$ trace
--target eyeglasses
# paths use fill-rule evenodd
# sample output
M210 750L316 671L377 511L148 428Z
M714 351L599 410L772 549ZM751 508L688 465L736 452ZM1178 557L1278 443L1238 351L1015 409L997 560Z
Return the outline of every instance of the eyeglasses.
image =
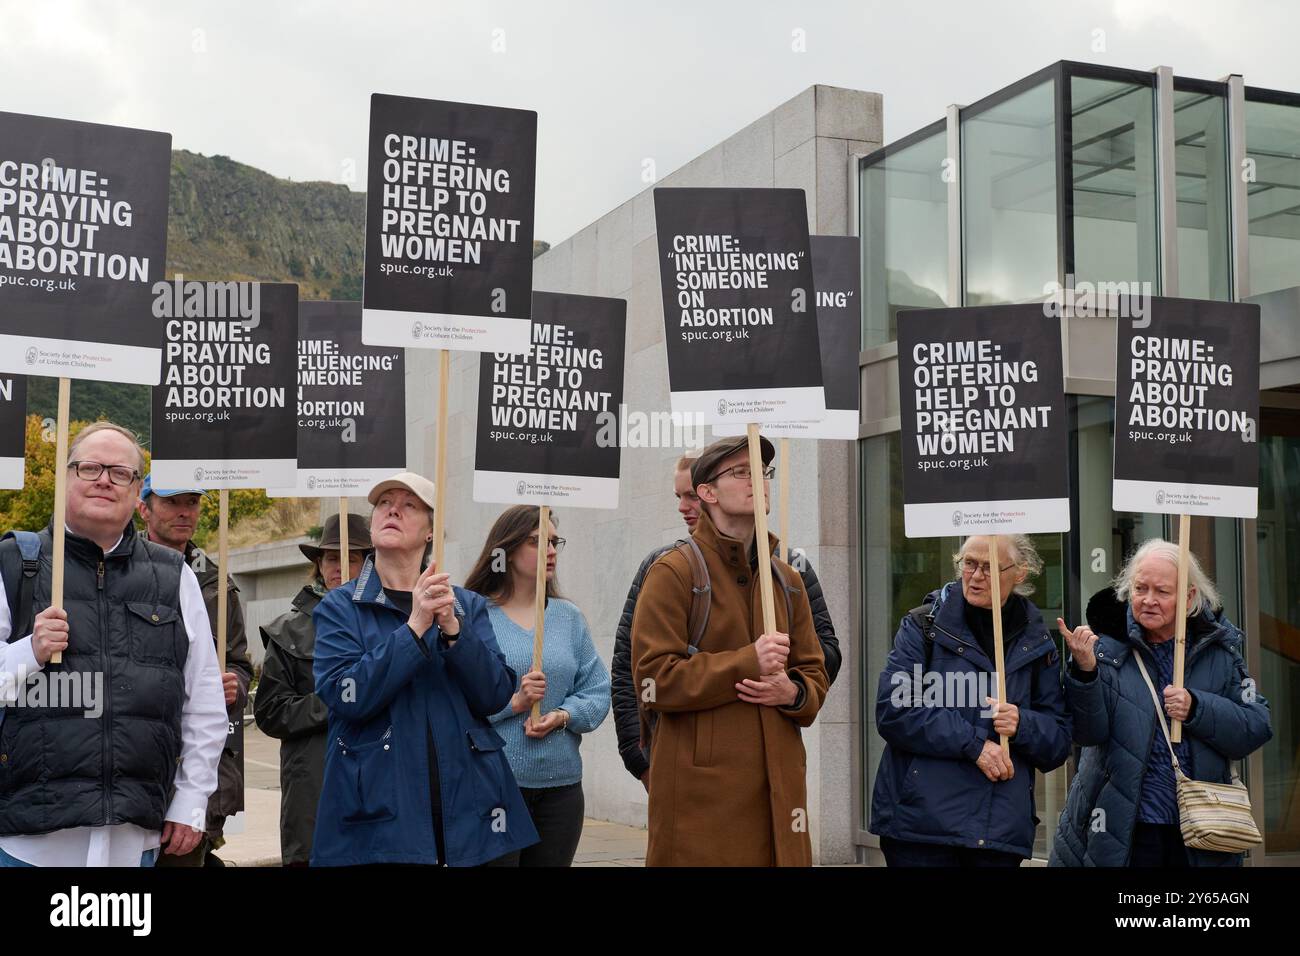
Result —
M738 480L749 480L752 474L750 466L746 464L740 464L719 472L709 479L700 483L711 484L730 472ZM761 475L766 479L772 479L775 475L775 466L767 465L762 470Z
M111 483L120 486L127 486L142 477L139 472L129 467L116 465L110 466L98 462L77 460L68 463L68 467L74 469L78 478L89 482L98 480L106 469Z
M561 537L552 536L549 540L549 546L554 548L558 554L563 550L567 540ZM538 546L538 534L533 534L524 539L528 544L535 548Z
M989 562L980 562L966 557L961 563L962 573L969 576L974 576L977 571L982 573L987 578L991 575L991 566ZM1004 567L1000 567L999 571L1004 573L1016 566L1014 562Z

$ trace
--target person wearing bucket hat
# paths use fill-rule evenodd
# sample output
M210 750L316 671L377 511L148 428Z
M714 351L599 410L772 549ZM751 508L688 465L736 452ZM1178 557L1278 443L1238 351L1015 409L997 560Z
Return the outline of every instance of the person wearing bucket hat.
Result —
M772 557L776 629L764 634L755 531L755 510L767 504L755 501L746 437L715 441L692 465L692 483L702 508L688 546L666 552L646 573L632 622L632 660L635 685L655 689L646 706L658 716L651 740L647 866L811 866L811 844L807 828L806 759L799 728L812 724L827 693L828 678L803 581L792 567ZM709 578L710 610L699 632L692 627L693 591L701 563ZM764 478L769 478L774 448L766 439L760 441ZM768 553L775 549L775 538L769 534Z
M144 523L147 540L179 552L198 578L215 642L217 626L219 578L218 562L196 546L192 538L207 494L199 488L154 488L151 474L144 477L136 512ZM224 844L224 823L227 818L244 809L244 778L242 754L242 732L228 735L218 768L218 786L209 801L204 838L192 852L180 856L164 855L158 859L158 866L223 866L215 851ZM252 662L249 657L244 615L238 587L231 576L227 574L227 660L222 663L222 681L229 724L242 730L243 715L253 674Z
M532 845L539 839L503 751L504 742L488 721L512 698L517 680L497 645L484 597L451 585L450 576L426 560L433 538L434 485L419 474L404 472L376 484L369 493L372 552L355 579L326 594L313 611L316 638L314 668L315 690L328 711L327 752L311 853L312 866L383 864L477 866Z
M290 609L259 629L266 653L255 699L254 714L257 725L267 735L280 740L281 819L281 854L283 866L308 866L324 767L328 711L314 691L313 665L316 639L312 613L322 597L342 583L341 543L338 513L327 516L318 544L299 544L299 548L312 565L311 578L294 598ZM356 578L371 546L368 526L361 514L348 514L349 578Z

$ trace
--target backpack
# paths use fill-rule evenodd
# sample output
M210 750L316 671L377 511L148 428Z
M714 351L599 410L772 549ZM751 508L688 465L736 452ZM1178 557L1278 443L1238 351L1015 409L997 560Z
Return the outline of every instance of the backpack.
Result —
M38 534L27 531L10 531L0 538L0 573L3 577L5 594L10 611L12 625L9 642L17 641L31 633L34 621L33 606L33 595L35 578L40 569L41 543ZM8 541L14 541L14 546L6 546Z
M678 541L674 549L685 557L691 570L692 578L691 606L688 615L688 657L696 654L706 630L711 607L711 580L704 557L693 537ZM640 747L648 759L653 731L659 715L644 706L644 702L638 695L638 708L641 720ZM793 611L790 589L779 566L773 562L771 568L775 579L774 584L778 584L785 600L788 622L792 621Z

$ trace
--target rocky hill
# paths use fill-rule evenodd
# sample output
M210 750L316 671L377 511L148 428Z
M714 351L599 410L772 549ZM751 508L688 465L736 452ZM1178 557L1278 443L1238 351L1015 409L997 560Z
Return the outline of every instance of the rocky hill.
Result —
M284 281L299 283L301 299L359 298L364 248L365 195L340 184L285 181L221 155L207 157L184 150L173 151L171 172L167 272L197 279Z

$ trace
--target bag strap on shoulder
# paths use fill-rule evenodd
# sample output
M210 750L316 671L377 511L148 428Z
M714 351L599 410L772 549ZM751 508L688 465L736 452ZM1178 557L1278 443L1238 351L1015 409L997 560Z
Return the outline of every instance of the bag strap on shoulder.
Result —
M6 597L10 607L12 624L10 640L20 639L31 632L33 621L33 597L35 578L40 568L41 545L39 534L28 531L9 531L0 541L14 541L20 562L19 566L14 568L15 573L5 574Z
M689 632L688 655L695 655L707 627L711 606L711 587L710 578L706 563L697 543L689 537L676 545L676 550L685 557L691 569L692 579L692 594L688 622Z
M1135 649L1132 654L1140 673L1150 692L1156 711L1156 720L1165 737L1169 750L1173 768L1178 775L1182 773L1178 760L1174 752L1171 739L1164 712L1161 706L1159 696L1156 691L1154 685L1142 660L1140 652Z
M937 603L924 604L909 610L908 615L923 634L924 656L924 666L928 670L930 664L934 639L934 625Z

